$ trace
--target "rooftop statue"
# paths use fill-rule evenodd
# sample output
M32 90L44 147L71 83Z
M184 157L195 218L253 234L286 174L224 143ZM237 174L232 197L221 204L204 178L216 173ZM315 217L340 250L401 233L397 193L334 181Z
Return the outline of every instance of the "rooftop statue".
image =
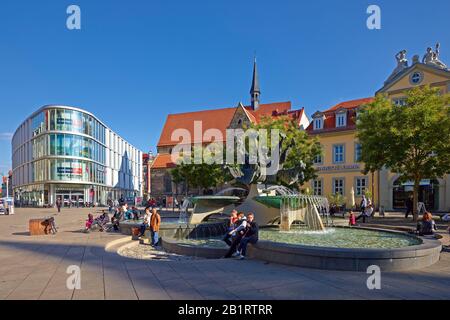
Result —
M403 50L398 53L397 54L395 57L397 61L397 69L399 69L403 70L403 69L408 67L408 61L406 57L407 51L405 50Z
M443 69L447 70L448 69L446 65L439 59L440 51L440 45L441 44L437 43L435 49L435 51L430 47L427 48L427 51L422 60L422 63L429 65L430 65Z
M388 79L387 82L389 81L402 71L407 68L408 68L408 61L406 55L407 55L407 51L406 50L402 50L395 55L395 57L397 61L397 66L391 75Z

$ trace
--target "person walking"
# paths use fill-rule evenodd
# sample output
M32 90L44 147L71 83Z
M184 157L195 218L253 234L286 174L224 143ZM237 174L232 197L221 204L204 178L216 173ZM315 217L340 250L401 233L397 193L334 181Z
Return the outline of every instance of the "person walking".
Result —
M152 237L152 246L155 247L156 247L159 241L159 233L161 222L161 217L157 210L158 209L154 209L153 208L152 213L150 220L150 226Z
M366 197L364 193L362 196L361 205L360 203L361 214L364 214L365 212L365 210L368 204L367 198Z
M125 200L123 194L122 194L119 200L119 205L121 206L125 205Z
M411 196L410 196L406 199L405 204L406 208L405 219L407 219L409 215L409 214L413 214L413 201Z
M61 198L58 198L56 202L56 204L58 212L59 213L61 212L61 208L62 204Z
M363 219L363 223L366 223L366 219L368 220L371 216L374 210L373 209L372 203L371 203L370 199L367 199L366 205L364 210L355 220L355 222L360 220L361 218Z

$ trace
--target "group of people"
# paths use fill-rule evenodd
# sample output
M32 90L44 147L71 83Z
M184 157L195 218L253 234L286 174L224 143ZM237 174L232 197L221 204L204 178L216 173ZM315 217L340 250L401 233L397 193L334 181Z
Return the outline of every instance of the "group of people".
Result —
M88 214L88 218L86 221L85 226L85 230L83 230L87 233L90 232L93 228L97 226L98 227L100 232L107 231L108 229L107 225L110 221L110 219L108 213L104 210L103 210L102 214L96 218L94 220L94 217L92 213Z
M151 246L156 247L159 241L159 233L161 222L161 217L156 208L151 209L148 206L145 210L144 219L142 224L141 224L139 237L143 237L145 233L146 230L149 229L151 233Z
M357 221L361 219L363 220L363 223L366 223L366 220L373 216L374 212L374 207L370 199L364 195L363 194L360 206L360 213L356 218L356 214L351 210L349 214L349 226L355 226Z
M133 206L130 207L123 199L116 201L110 201L109 206L108 213L105 209L100 216L94 219L93 214L88 214L88 218L85 224L85 232L89 232L94 227L98 226L100 232L107 230L107 223L112 222L110 227L117 231L119 230L120 222L126 220L130 220L132 219L136 221L139 220L141 214L137 207ZM110 220L109 214L113 215Z
M253 213L248 213L247 217L243 212L238 213L236 210L233 210L230 218L228 231L223 240L226 242L229 247L228 251L224 258L239 257L240 260L245 259L248 243L256 244L259 238L259 227L254 218L255 218Z

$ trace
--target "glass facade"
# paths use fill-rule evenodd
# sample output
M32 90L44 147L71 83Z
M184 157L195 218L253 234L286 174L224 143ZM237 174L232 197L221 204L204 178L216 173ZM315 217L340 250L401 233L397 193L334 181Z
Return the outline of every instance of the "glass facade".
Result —
M42 205L55 202L55 197L60 197L64 192L64 199L76 197L76 201L100 202L105 205L108 198L117 198L121 196L130 197L141 195L142 163L142 153L110 130L92 115L79 109L69 107L49 106L42 109L24 122L17 130L12 140L13 154L13 184L22 199L28 199L30 203Z

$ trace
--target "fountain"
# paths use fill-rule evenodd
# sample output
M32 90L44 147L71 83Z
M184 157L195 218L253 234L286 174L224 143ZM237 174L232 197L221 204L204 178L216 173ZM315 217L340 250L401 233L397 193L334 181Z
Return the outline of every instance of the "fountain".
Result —
M177 239L163 237L163 247L170 252L209 258L219 258L228 250L220 236L216 238L215 233L225 233L225 228L205 229L203 225L214 214L226 215L233 209L246 213L252 212L261 228L257 244L248 246L248 257L270 262L319 269L358 271L365 272L370 265L377 265L384 271L394 271L421 268L431 265L438 261L442 247L438 240L420 238L403 232L381 229L354 227L337 227L329 214L329 205L326 197L299 194L285 186L273 185L274 182L281 180L289 186L303 178L303 167L284 169L281 162L279 171L273 176L265 176L257 165L244 164L241 168L229 168L236 181L247 187L248 193L245 197L233 195L227 190L214 196L203 196L190 199L195 206L188 220L198 226L194 231L179 233Z

